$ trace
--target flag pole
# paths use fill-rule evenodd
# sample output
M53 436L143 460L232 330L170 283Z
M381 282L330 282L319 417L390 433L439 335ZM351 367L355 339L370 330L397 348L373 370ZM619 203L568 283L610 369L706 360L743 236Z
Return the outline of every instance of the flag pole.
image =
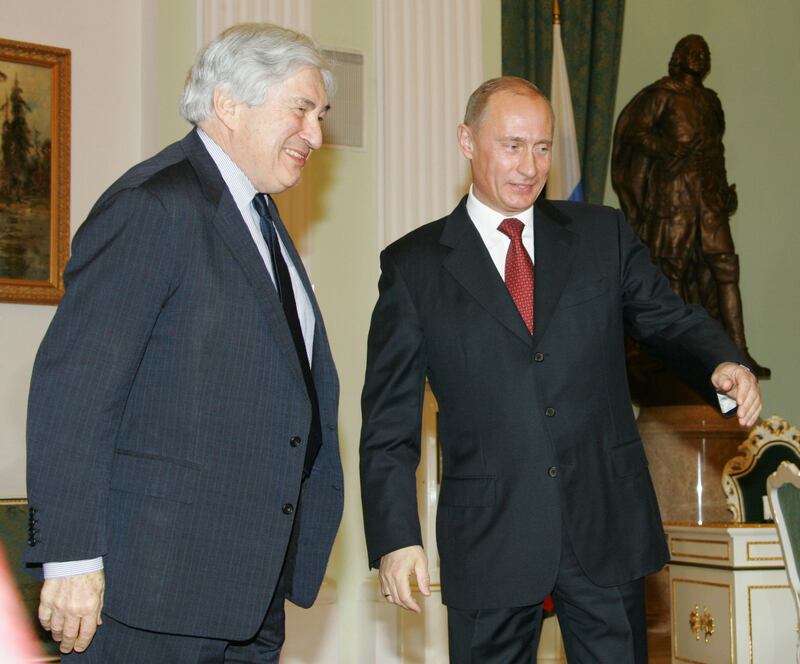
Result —
M558 0L553 0L553 25L560 25L560 9Z

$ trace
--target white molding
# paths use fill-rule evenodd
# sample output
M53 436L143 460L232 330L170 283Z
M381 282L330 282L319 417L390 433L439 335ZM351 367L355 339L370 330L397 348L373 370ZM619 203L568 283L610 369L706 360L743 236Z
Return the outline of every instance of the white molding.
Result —
M197 41L198 50L225 29L237 23L250 22L269 22L307 34L311 32L311 0L197 0Z
M483 70L482 59L481 0L406 0L402 2L376 0L378 81L379 191L379 217L378 240L381 248L407 232L450 211L466 190L469 179L467 162L459 152L456 139L456 128L462 117L469 94L482 82Z

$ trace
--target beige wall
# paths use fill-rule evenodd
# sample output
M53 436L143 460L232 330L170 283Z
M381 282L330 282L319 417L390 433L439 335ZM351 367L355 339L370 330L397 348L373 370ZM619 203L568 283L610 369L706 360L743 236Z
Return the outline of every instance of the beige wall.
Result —
M142 14L149 1L131 0L115 4L115 12L109 12L106 0L83 0L79 3L67 3L56 0L29 0L20 3L3 0L2 37L71 49L72 55L71 229L74 233L95 200L115 176L140 159L143 136L142 101L145 91L142 55L144 48L152 49L154 36L142 20ZM24 463L25 412L31 367L35 353L55 310L53 306L0 304L0 464L0 498L25 496Z
M747 341L755 359L773 370L773 379L762 382L766 416L777 414L800 426L800 396L794 379L800 372L800 354L797 340L800 327L800 296L798 292L797 254L800 247L800 226L795 218L795 163L800 150L800 134L796 129L800 97L800 4L793 0L773 0L766 3L743 0L635 0L626 4L616 115L638 90L667 73L667 63L677 40L689 33L704 35L712 54L712 70L705 84L718 92L726 115L727 130L725 140L728 176L737 186L740 207L731 220L731 228L741 263L741 285ZM609 181L606 192L606 203L618 205Z
M360 428L360 391L363 377L369 316L376 296L377 264L377 189L375 11L372 0L338 0L334 3L316 0L312 4L312 34L324 47L365 52L367 117L366 146L364 150L324 149L312 157L310 175L313 193L312 222L309 247L312 265L312 277L329 336L341 383L340 421L340 446L345 475L345 512L329 569L329 576L335 580L339 596L340 662L356 662L359 639L358 589L367 572L366 550L363 542L358 475L358 444Z
M501 0L482 0L483 10L482 20L483 36L483 56L484 78L488 79L502 75L502 40L501 17Z
M79 3L65 3L58 0L29 0L25 2L3 1L3 37L71 49L72 61L71 203L70 208L71 232L75 233L98 196L129 167L184 134L190 127L177 115L177 105L185 76L193 58L195 47L195 0L131 0L115 4L112 12L106 0L83 0ZM55 310L54 306L0 304L0 498L25 496L25 413L31 368L35 354Z

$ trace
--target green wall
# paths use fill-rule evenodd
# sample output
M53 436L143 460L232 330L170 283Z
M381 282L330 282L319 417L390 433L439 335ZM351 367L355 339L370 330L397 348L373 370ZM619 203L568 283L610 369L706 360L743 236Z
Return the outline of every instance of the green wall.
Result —
M800 96L800 4L795 0L752 2L748 0L629 0L626 4L619 80L615 116L639 89L667 73L667 64L676 41L688 33L701 34L708 42L712 58L712 71L704 83L719 94L726 116L727 129L725 138L728 178L738 186L739 207L730 224L741 263L741 284L746 332L751 353L757 361L773 370L773 378L762 382L765 417L776 413L796 425L800 424L800 396L793 378L800 373L798 337L800 330L800 298L798 286L797 254L800 247L800 231L793 199L796 160L800 150L800 135L796 128ZM609 181L606 188L606 203L618 205Z

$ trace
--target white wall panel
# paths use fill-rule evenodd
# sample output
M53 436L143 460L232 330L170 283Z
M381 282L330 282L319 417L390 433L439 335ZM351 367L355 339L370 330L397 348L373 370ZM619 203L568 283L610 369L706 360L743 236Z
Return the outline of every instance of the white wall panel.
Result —
M461 120L469 93L482 82L481 0L379 0L378 35L381 62L380 75L379 120L380 162L382 186L381 198L382 218L379 231L379 242L382 247L414 228L449 212L466 190L469 180L467 162L459 152L456 137L456 127Z
M231 25L244 22L269 22L309 34L311 27L311 7L310 0L198 0L198 49Z

